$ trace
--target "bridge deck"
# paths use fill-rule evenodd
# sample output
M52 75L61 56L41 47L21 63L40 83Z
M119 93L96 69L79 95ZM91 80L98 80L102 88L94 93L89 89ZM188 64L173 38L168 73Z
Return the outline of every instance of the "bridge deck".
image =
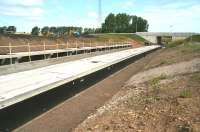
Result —
M32 70L16 73L0 76L0 109L2 109L6 107L34 96L49 90L57 87L63 84L67 83L95 72L105 68L122 61L127 59L154 49L159 48L159 46L148 46L144 47L117 52L98 56L83 59L49 66Z

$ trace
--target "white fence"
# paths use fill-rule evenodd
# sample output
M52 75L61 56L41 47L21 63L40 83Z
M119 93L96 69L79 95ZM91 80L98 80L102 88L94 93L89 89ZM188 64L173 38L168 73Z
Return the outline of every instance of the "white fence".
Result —
M43 44L38 45L34 45L30 43L28 43L25 45L14 45L11 43L10 43L6 46L0 46L0 52L3 53L4 53L4 55L0 55L0 59L6 58L10 58L10 64L13 64L13 59L14 57L29 56L29 60L30 62L32 61L31 58L32 55L43 55L45 60L46 59L47 59L46 55L49 54L56 53L57 57L55 58L59 58L59 53L65 51L68 53L67 51L73 51L77 54L78 51L80 50L84 50L84 52L85 53L92 53L92 50L95 49L99 49L99 51L105 51L100 49L105 48L106 48L106 51L110 51L113 47L121 46L124 47L128 45L131 45L131 42L114 42L109 41L105 42L95 42L89 41L91 42L69 42L62 44L46 44L44 41ZM87 49L87 52L85 52L86 51ZM67 56L69 56L68 54Z

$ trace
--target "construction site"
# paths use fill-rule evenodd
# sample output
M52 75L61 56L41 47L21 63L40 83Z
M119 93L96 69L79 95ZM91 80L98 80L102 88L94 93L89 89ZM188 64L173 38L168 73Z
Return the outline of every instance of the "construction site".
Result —
M45 26L41 28L37 26L33 27L30 33L22 33L16 32L16 26L0 27L0 132L87 132L102 132L106 131L127 132L200 132L200 126L200 34L196 32L148 32L149 25L147 20L141 17L124 13L114 14L110 13L103 23L105 3L101 0L97 0L95 4L97 5L97 16L93 14L96 24L96 28L85 28L73 26ZM32 3L23 3L19 8L30 8ZM43 0L39 3L34 3L33 8L43 6ZM133 6L130 2L126 6L128 7ZM60 12L65 9L58 8ZM21 3L15 3L13 7ZM1 3L5 5L10 3ZM53 3L54 6L59 3Z

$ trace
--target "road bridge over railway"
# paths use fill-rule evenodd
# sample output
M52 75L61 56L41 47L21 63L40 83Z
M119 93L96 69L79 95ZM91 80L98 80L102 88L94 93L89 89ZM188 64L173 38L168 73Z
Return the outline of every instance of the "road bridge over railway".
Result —
M152 43L154 43L161 44L166 42L166 43L170 41L177 40L185 39L189 37L194 35L198 35L198 33L180 32L137 32L136 34L142 37Z

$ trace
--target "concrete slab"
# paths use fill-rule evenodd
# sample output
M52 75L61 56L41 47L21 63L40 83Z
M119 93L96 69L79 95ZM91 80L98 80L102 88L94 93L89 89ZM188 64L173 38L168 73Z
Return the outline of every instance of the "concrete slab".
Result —
M153 46L149 46L133 49L102 55L83 59L49 66L32 70L16 73L0 76L0 109L2 109L11 105L32 97L49 90L55 88L59 86L90 74L105 68L122 61L140 54L159 48L160 47L155 45Z

